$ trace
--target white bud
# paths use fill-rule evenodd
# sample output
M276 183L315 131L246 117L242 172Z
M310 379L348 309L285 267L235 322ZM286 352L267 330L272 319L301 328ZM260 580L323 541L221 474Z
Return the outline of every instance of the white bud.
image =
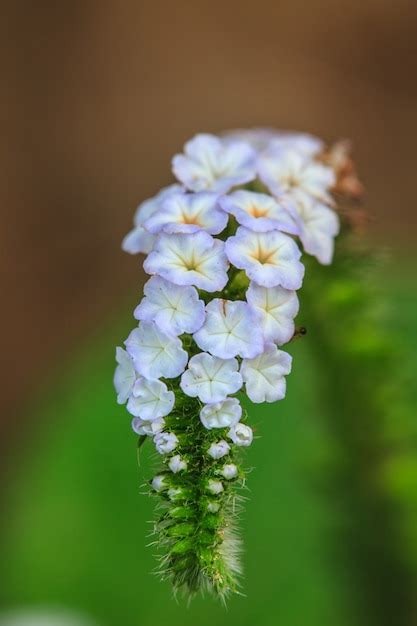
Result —
M234 478L238 475L238 469L236 465L234 464L226 464L225 466L224 464L222 471L222 475L228 480L230 480Z
M214 459L219 459L223 457L229 453L230 447L228 443L224 440L221 440L212 444L208 450L208 454Z
M178 443L178 439L174 433L169 433L163 432L158 434L154 437L154 441L157 451L161 454L167 454L173 451L176 447Z
M165 480L165 476L161 475L158 475L153 478L152 482L152 486L155 491L159 492L167 488L167 486Z
M146 421L141 419L137 417L132 419L132 428L135 433L139 435L147 435L152 437L162 431L165 425L163 417L153 421Z
M253 438L253 434L252 430L249 426L239 423L234 426L228 431L228 437L237 445L246 447L251 445Z
M175 455L175 456L171 458L168 464L168 465L170 469L173 473L177 473L187 468L187 462L182 459L180 455Z
M215 495L216 495L220 494L223 490L223 484L219 481L217 481L210 479L207 486L208 491Z

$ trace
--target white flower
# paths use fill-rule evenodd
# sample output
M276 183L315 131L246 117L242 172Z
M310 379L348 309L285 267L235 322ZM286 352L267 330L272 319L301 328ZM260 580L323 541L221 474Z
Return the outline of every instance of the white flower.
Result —
M157 450L160 454L167 454L173 451L177 447L178 443L178 439L175 433L169 432L162 432L155 435L154 440L155 445Z
M252 429L248 426L241 423L236 423L228 432L228 436L236 445L246 447L251 445L253 438L253 434Z
M245 142L234 142L228 143L213 135L207 134L199 134L184 145L184 154L175 155L172 162L174 175L189 189L193 191L210 190L225 193L235 186L246 183L254 179L256 175L254 162L255 154L252 148Z
M296 204L298 213L301 219L300 239L306 252L316 257L323 265L328 265L332 262L334 246L334 238L339 232L340 225L338 216L335 211L325 205L314 200L305 194L300 194Z
M222 482L211 479L208 482L207 486L207 490L214 495L216 495L220 494L223 490L223 486Z
M145 222L144 227L148 230L153 233L165 232L170 233L192 233L199 230L203 230L211 234L217 234L223 231L226 226L228 219L218 204L219 194L212 192L198 192L196 193L180 193L170 196L162 205L161 210L154 214Z
M219 511L220 505L219 503L215 502L209 502L207 505L207 511L211 513L215 513Z
M155 491L160 492L167 488L168 485L166 483L166 477L162 475L158 475L153 478L152 482L152 486Z
M248 277L259 285L266 287L272 287L281 286L287 289L295 290L301 287L304 275L304 265L299 261L301 253L297 245L292 238L285 234L277 231L258 233L241 226L237 231L235 236L231 237L226 241L225 248L227 256L231 263L240 269L244 269Z
M281 345L288 342L292 337L294 333L294 321L299 309L299 303L297 295L295 291L287 290L281 287L268 288L260 286L252 281L246 293L247 302L260 314L262 321L262 328L265 341L269 342L273 341Z
M276 131L269 144L269 148L288 151L289 150L297 152L307 157L314 157L322 151L324 150L324 142L320 139L310 134L290 131Z
M186 461L182 459L180 455L174 455L170 460L168 464L169 467L173 473L177 473L186 469L187 467L187 463Z
M165 419L161 418L151 421L146 421L137 417L132 420L131 424L133 431L137 434L142 436L145 435L153 437L164 429L165 423Z
M154 379L162 377L167 378L174 378L180 375L184 370L187 364L188 356L187 352L183 350L181 341L176 337L169 336L156 326L156 324L151 322L141 322L138 328L134 329L130 334L125 343L128 352L133 359L136 371L147 379Z
M263 342L262 331L260 327L258 314L244 301L231 301L220 299L213 299L206 307L206 319L202 327L193 335L198 346L203 350L223 359L228 359L238 355L244 357L251 358L261 353L263 349Z
M250 129L239 129L227 133L224 138L227 141L234 141L238 140L245 141L251 145L256 151L260 153L271 147L288 150L294 150L302 154L310 156L316 155L324 149L324 143L318 138L310 134L290 131L285 131L268 128L254 128Z
M224 400L227 396L236 392L242 387L242 377L238 371L239 365L235 358L225 360L214 357L206 353L199 353L191 358L188 365L188 369L183 373L180 384L183 392L192 397L197 397L204 403L215 403Z
M144 222L160 209L162 202L172 194L178 193L183 189L181 185L173 184L161 190L155 197L151 198L140 204L136 211L134 219L134 229L126 235L122 243L122 249L126 252L133 254L142 253L147 254L151 251L156 238L143 227Z
M272 402L285 398L286 382L284 376L291 372L292 357L288 354L280 350L273 344L269 344L266 348L264 353L253 359L243 359L241 367L241 373L246 385L246 391L249 398L255 403Z
M117 346L116 351L116 360L118 364L115 371L114 378L114 386L118 395L117 396L117 402L120 404L124 404L127 400L131 392L136 379L136 375L134 365L132 360L128 353L123 349Z
M151 421L165 416L169 414L174 406L175 396L173 391L168 391L167 386L162 382L158 380L148 380L144 378L139 378L136 382L133 388L133 392L128 401L127 405L127 409L133 416L138 417L145 421Z
M228 281L227 270L229 265L224 252L224 245L222 241L213 238L206 232L200 231L192 234L163 234L159 235L153 250L145 261L144 266L145 271L150 274L158 274L173 283L180 285L194 285L199 288L211 292L222 290Z
M200 412L200 419L203 425L208 429L229 427L239 422L242 414L242 409L237 398L229 398L220 403L208 404L203 407Z
M225 464L222 469L222 475L228 480L230 480L234 478L238 475L238 469L236 465L234 464Z
M257 152L262 152L268 148L272 139L277 136L277 131L270 128L259 127L261 128L237 129L228 132L223 136L224 142L231 143L238 141L243 141L247 143Z
M221 440L215 443L212 443L208 450L208 455L215 459L219 459L227 455L230 450L230 446L225 440Z
M332 169L313 160L309 157L293 150L276 149L267 152L260 157L258 166L260 178L273 194L279 197L283 192L295 199L300 191L306 193L316 199L332 205L332 199L329 191L335 183L335 175Z
M257 193L243 190L239 190L227 196L220 198L219 202L223 210L235 216L238 223L253 231L260 232L265 232L273 230L278 230L297 235L299 234L299 227L289 211L294 209L284 199L280 203L269 194Z
M199 300L197 290L191 286L181 286L173 284L158 276L154 276L144 285L144 292L145 296L135 310L134 315L136 319L149 322L154 321L157 326L167 334L179 335L183 333L192 333L198 330L204 322L205 314L205 306L203 301Z

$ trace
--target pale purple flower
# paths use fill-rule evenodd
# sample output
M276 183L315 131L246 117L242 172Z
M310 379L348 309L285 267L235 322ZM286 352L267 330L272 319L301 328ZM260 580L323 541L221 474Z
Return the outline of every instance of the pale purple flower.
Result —
M299 307L299 302L296 292L279 287L269 288L263 287L251 282L246 294L247 301L259 314L261 318L262 330L266 342L275 342L279 345L287 343L292 337L294 333L294 319L298 313Z
M262 352L264 343L258 315L245 301L231 301L220 299L213 299L206 307L206 318L202 327L194 335L194 340L201 349L223 359L229 359L238 355L243 357L252 358Z
M275 149L260 156L258 163L258 171L260 179L269 189L273 195L279 197L284 193L296 201L299 192L305 193L318 200L331 205L333 201L329 191L335 183L335 174L331 168L313 160L309 157L293 150Z
M201 327L205 318L205 303L199 299L196 289L191 286L182 286L174 284L159 276L154 276L144 285L144 297L134 312L135 319L145 321L154 321L157 326L167 334L179 335L183 333L193 333Z
M162 417L151 421L143 420L138 417L133 418L131 423L132 429L136 434L141 435L146 435L152 437L159 433L164 429L165 425L165 421Z
M258 284L265 287L272 287L281 286L287 289L296 290L301 287L304 275L304 267L300 260L301 252L292 238L285 234L277 231L262 233L254 232L242 226L237 229L236 236L231 237L226 241L225 248L226 254L230 262L237 267L244 270L249 278Z
M288 150L294 151L307 157L314 157L324 150L324 142L320 139L310 134L291 131L276 131L271 139L268 148L290 151Z
M174 378L182 374L186 366L188 359L188 354L182 347L182 342L176 337L165 334L154 322L141 322L138 327L131 332L125 343L128 352L133 359L136 371L144 377L150 379L156 379L161 377L168 378Z
M242 413L242 409L237 398L229 398L221 402L212 404L208 404L203 407L200 412L200 419L203 425L209 430L215 428L223 428L232 426L240 420Z
M324 148L324 142L316 137L307 133L281 130L277 130L269 128L253 128L251 129L240 129L229 132L223 137L227 141L234 141L238 140L247 142L259 153L263 152L271 147L276 148L296 151L307 156L314 156L321 152Z
M182 375L180 385L182 390L188 395L192 397L197 397L204 403L213 403L222 401L228 396L238 391L242 385L242 377L238 371L239 365L235 358L227 359L221 359L213 356L207 353L199 353L191 358L188 364L188 368Z
M134 385L132 393L127 404L127 409L133 416L138 417L145 421L149 421L156 420L169 414L172 410L175 400L174 392L168 390L166 385L162 381L156 380L148 380L144 378L139 378Z
M273 343L266 346L264 353L253 359L243 359L241 367L241 373L246 386L246 391L249 398L255 403L272 402L283 399L286 391L286 383L285 376L291 372L292 357L288 354L280 350Z
M296 207L301 221L300 239L306 252L316 257L321 264L326 265L331 264L333 258L334 244L334 240L339 232L340 224L338 216L334 210L304 194L299 197Z
M227 270L229 266L224 250L224 243L212 237L206 232L201 231L191 234L161 234L156 241L154 249L149 255L144 264L145 271L150 274L157 274L174 284L183 285L193 285L206 291L212 292L222 290L228 281Z
M218 205L219 194L213 192L203 191L195 193L179 193L172 195L162 203L161 209L153 215L144 223L144 227L150 232L155 234L160 232L175 233L192 233L199 230L203 230L211 234L217 234L223 231L228 221L227 216Z
M132 358L131 358L127 352L120 347L116 347L116 360L118 364L115 371L114 378L114 384L117 394L117 402L120 404L124 404L127 400L131 392L136 379L136 374Z
M289 210L291 205L283 199L280 202L268 194L258 193L242 190L238 190L227 196L221 197L219 201L223 210L233 215L240 224L251 230L259 232L265 232L273 230L278 230L297 235L299 234L299 227Z
M211 190L221 193L226 193L233 187L249 182L256 177L255 164L255 152L247 143L239 141L227 142L213 135L207 134L199 134L184 145L184 154L176 155L173 159L173 171L177 179L192 191Z
M172 194L178 193L184 188L180 185L174 184L164 188L155 196L147 200L140 204L136 211L134 219L134 228L124 238L122 244L122 249L126 252L133 254L141 253L148 254L152 249L156 238L144 228L144 222L160 210L162 202Z

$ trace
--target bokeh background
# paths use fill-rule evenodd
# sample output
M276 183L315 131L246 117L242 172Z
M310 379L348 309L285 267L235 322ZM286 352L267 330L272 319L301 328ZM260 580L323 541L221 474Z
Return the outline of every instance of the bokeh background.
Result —
M0 601L2 610L75 610L101 626L152 626L158 623L267 625L379 624L365 590L357 613L357 594L349 564L338 552L338 503L344 492L324 493L317 484L313 450L323 448L328 434L307 341L293 348L299 360L281 410L261 410L257 418L262 437L249 455L256 469L251 477L252 494L243 524L247 547L245 597L232 600L228 612L209 600L196 600L189 609L171 599L169 589L147 573L153 568L152 550L143 548L153 503L138 495L139 473L127 417L115 404L111 384L114 345L124 338L132 324L129 313L138 299L144 278L139 261L120 252L120 240L130 227L135 205L171 181L170 158L194 132L253 126L269 126L310 131L330 141L347 137L353 139L356 160L367 189L365 204L372 216L369 238L394 259L378 278L394 309L393 322L412 362L416 342L415 211L417 116L417 5L408 1L356 0L343 4L328 0L295 0L246 2L75 0L71 2L5 2L0 28L3 76L2 114L0 267L3 297L1 310L2 384L0 423L3 568L1 572ZM416 623L417 615L407 612L409 624Z

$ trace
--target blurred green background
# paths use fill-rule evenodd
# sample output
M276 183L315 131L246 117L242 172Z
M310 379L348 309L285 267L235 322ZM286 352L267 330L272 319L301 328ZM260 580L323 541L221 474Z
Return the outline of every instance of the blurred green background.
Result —
M415 166L417 83L414 79L417 54L417 5L404 0L354 0L342 6L331 0L259 0L256 5L212 0L165 2L160 0L5 2L0 28L4 77L0 107L4 124L0 152L0 275L4 297L0 310L1 358L0 431L0 626L24 626L5 615L10 611L76 612L91 618L96 626L153 626L161 623L308 626L417 626L417 466L416 387ZM352 138L358 170L367 190L365 205L371 216L368 236L379 253L389 248L392 261L378 261L371 275L315 273L298 321L308 326L308 336L289 347L295 357L286 400L275 406L249 407L258 438L248 452L249 497L241 525L245 544L243 596L231 599L227 611L210 598L175 602L168 587L150 574L154 566L153 550L145 547L154 502L139 493L141 482L151 474L150 450L144 450L142 468L137 468L135 439L125 410L116 405L112 385L114 350L133 326L130 314L139 299L144 279L139 260L120 253L120 239L130 228L135 205L171 181L170 158L195 132L264 125L313 132L329 140ZM50 626L42 616L30 626Z

